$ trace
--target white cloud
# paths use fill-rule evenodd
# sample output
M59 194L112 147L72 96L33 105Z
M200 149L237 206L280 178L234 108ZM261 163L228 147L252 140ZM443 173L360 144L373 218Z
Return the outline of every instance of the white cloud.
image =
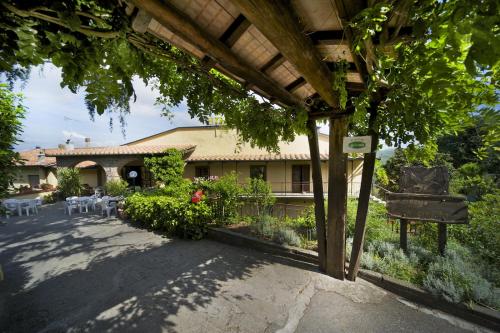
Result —
M63 130L62 132L66 139L72 139L76 138L85 139L86 137L86 136L77 132L73 131L69 131Z

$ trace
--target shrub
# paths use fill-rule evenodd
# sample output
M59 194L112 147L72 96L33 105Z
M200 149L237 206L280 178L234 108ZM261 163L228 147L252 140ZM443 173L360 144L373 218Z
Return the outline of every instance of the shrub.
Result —
M265 214L266 215L258 216L254 217L252 222L251 227L256 233L267 238L272 239L277 225L277 219L269 215Z
M219 222L228 222L234 220L238 213L238 208L242 205L241 199L242 189L237 182L238 178L238 174L236 172L232 172L221 177L214 181L204 181L204 187L208 192L210 196L215 196L222 206L221 209L220 216L217 216Z
M365 244L367 244L374 240L392 240L395 236L387 222L387 211L385 205L374 201L371 201L369 205L369 209L367 217L365 233ZM354 198L349 198L347 204L347 205L346 237L353 237L357 212L358 199Z
M483 197L483 200L469 204L469 225L454 225L449 227L449 232L450 238L455 239L464 245L470 248L472 252L478 255L490 265L491 265L496 284L500 284L500 228L500 190L493 194L488 194Z
M259 216L268 213L269 210L275 202L276 199L272 192L270 184L261 178L248 178L246 184L243 189L243 193L247 201L254 204L257 210L257 215Z
M57 201L57 197L56 192L51 192L43 197L43 202L47 204L55 203Z
M125 212L130 219L150 228L163 231L171 235L194 239L201 239L206 232L208 222L210 222L211 214L210 207L203 201L196 203L192 203L182 198L155 194L151 195L147 195L140 193L135 193L127 198L125 204Z
M482 266L480 263L474 262L468 250L460 245L451 243L444 257L438 256L435 261L429 265L428 270L423 282L424 287L435 294L440 295L449 301L456 303L466 301L474 301L478 303L482 303L496 308L500 307L500 296L495 291L494 286L483 277L480 270Z
M79 170L75 168L58 168L57 173L58 184L58 188L61 192L63 197L75 196L79 196L81 193L82 187Z
M465 195L468 201L472 201L472 202L480 200L484 195L492 193L495 191L496 187L493 177L484 175L479 164L470 162L463 165L454 172L450 183L451 192Z
M300 238L295 231L291 229L286 228L284 229L280 229L276 230L273 236L273 240L278 243L281 244L286 244L294 246L300 246L301 242Z
M148 158L144 158L144 164L153 175L156 180L168 186L177 184L182 180L184 172L184 166L185 162L182 158L182 154L179 150L175 149L167 149L164 156L152 157Z
M122 196L126 194L127 194L128 184L125 180L121 179L114 179L106 182L105 187L106 194L110 196Z
M286 220L286 224L296 230L301 231L314 228L316 227L314 205L308 207L303 211L301 215L295 218Z

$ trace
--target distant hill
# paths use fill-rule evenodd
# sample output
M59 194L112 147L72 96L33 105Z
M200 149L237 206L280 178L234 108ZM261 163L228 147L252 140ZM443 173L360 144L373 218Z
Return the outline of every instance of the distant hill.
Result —
M385 164L389 158L393 156L394 154L395 148L384 148L386 149L379 150L377 153L377 158L380 158L382 164Z

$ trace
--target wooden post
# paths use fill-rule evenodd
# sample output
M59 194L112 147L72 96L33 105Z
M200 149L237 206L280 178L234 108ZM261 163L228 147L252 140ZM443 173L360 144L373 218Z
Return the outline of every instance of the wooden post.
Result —
M358 272L363 251L363 247L370 196L372 188L372 184L376 158L376 149L378 145L378 137L374 129L374 125L376 117L376 106L370 111L369 128L369 133L372 137L371 153L364 154L364 157L362 175L358 203L355 226L352 249L350 259L347 280L355 281Z
M438 249L440 254L444 256L445 254L446 247L447 241L447 225L444 223L438 223Z
M346 215L347 193L347 154L343 154L343 138L347 131L348 117L343 117L340 118L330 117L329 172L328 205L328 224L327 247L327 274L343 281L345 273L345 229Z
M407 230L408 220L404 219L400 219L400 247L406 254L407 250Z
M326 272L326 244L325 221L324 193L322 183L321 163L316 122L313 118L309 118L307 124L309 131L308 137L311 161L313 183L313 187L315 207L315 216L317 236L318 246L319 267L322 272Z

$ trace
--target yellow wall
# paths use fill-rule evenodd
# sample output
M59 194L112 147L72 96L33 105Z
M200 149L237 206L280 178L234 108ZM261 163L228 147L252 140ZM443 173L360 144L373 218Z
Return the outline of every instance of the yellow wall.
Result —
M16 177L13 183L15 188L19 188L21 186L29 186L29 180L28 175L38 175L40 180L40 184L47 183L57 187L57 180L54 169L47 169L43 167L37 166L21 166L16 168Z
M188 162L185 167L184 177L191 179L195 177L195 166L208 166L210 170L210 176L221 176L234 171L238 173L238 179L239 183L244 184L250 176L250 165L266 165L267 173L267 181L271 184L273 192L292 192L292 171L293 165L309 165L309 161L281 161L259 162L261 161L249 162ZM348 160L348 195L358 196L359 191L359 187L361 180L362 164L362 160ZM322 174L323 178L323 189L327 192L328 174L328 164L326 161L321 163ZM313 192L312 175L312 170L310 166L310 191Z
M237 153L246 154L269 154L265 149L253 148L247 143L238 144L238 139L236 131L210 127L198 127L196 128L178 128L163 134L133 142L127 145L142 145L146 146L153 145L161 145L192 144L197 146L191 157L195 157L201 155L228 155ZM303 135L296 137L294 141L290 143L279 143L281 153L298 153L309 154L309 149L307 136ZM328 137L320 134L319 139L320 153L328 153Z
M80 175L81 183L84 184L88 184L89 186L94 188L94 187L98 186L98 178L97 169L80 169Z

